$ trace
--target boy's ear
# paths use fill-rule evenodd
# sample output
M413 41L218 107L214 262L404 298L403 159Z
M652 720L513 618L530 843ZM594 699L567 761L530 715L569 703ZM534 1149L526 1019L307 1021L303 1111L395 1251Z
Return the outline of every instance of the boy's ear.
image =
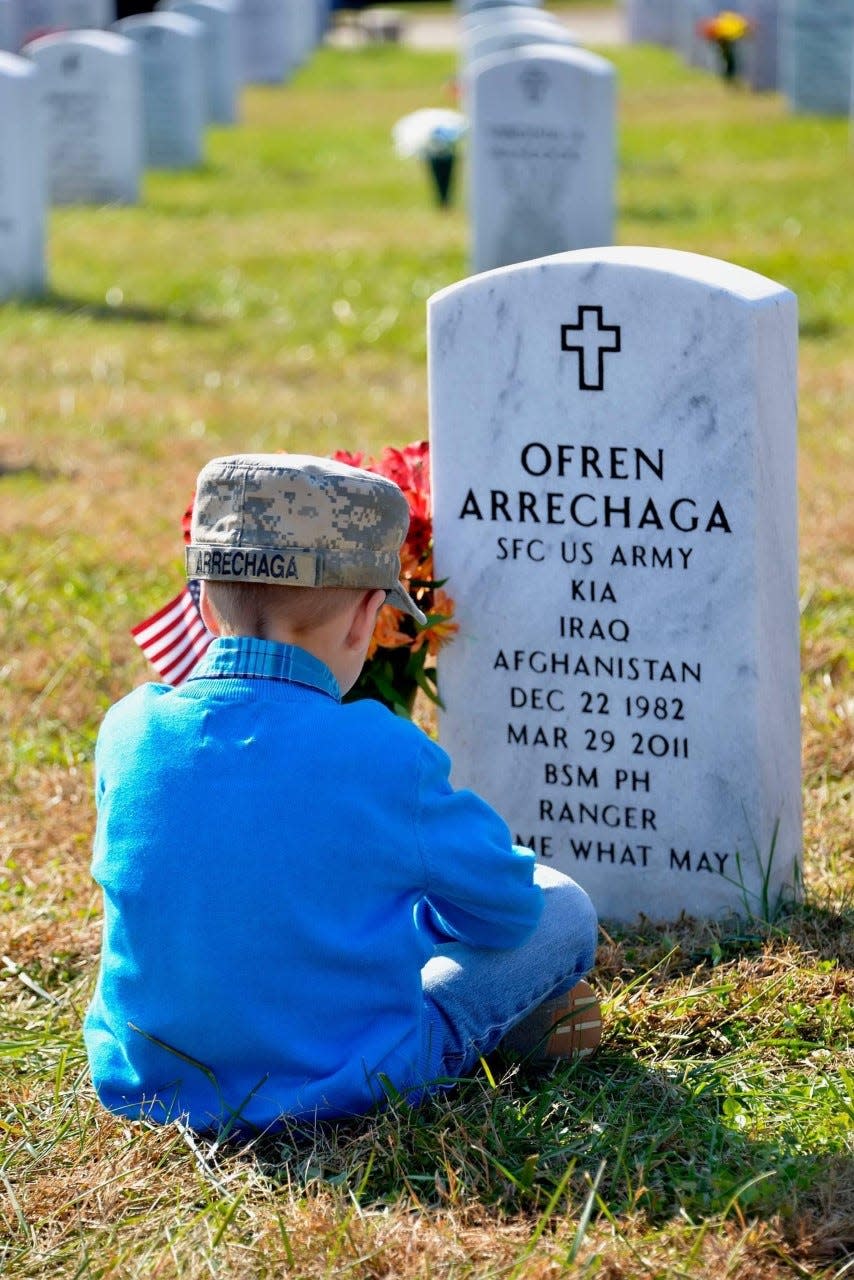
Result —
M199 610L203 621L210 632L216 636L220 636L220 624L213 610L207 595L206 581L202 580L200 584Z
M385 600L387 594L381 589L372 589L364 592L359 600L352 618L350 630L347 637L347 642L355 648L367 647L374 629L377 615Z

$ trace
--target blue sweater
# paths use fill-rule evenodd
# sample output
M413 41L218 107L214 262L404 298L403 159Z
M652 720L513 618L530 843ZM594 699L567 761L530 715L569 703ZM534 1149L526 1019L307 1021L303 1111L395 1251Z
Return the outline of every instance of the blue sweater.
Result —
M422 997L420 970L438 946L452 938L478 947L511 948L531 934L541 911L541 892L533 883L534 854L514 847L504 822L478 796L450 787L448 756L417 728L370 700L341 705L338 684L326 666L301 649L265 641L219 638L183 686L143 685L109 710L95 747L97 822L92 872L104 891L104 929L100 973L83 1029L94 1082L102 1103L115 1112L165 1121L182 1115L199 1131L274 1129L282 1117L330 1117L363 1112L383 1098L383 1075L400 1091L416 1090L436 1076L439 1051Z

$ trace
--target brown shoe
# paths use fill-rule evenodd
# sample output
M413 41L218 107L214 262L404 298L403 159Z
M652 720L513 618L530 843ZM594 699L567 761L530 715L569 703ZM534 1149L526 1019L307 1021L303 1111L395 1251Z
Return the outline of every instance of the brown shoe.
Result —
M504 1036L501 1047L524 1056L539 1060L547 1060L583 1057L592 1054L600 1043L602 1032L601 1012L597 997L589 984L583 979L571 990L537 1007Z
M594 1053L600 1043L602 1034L602 1020L599 1002L592 988L586 981L582 980L568 992L543 1005L539 1011L551 1028L551 1032L541 1051L543 1056L549 1058L585 1057Z

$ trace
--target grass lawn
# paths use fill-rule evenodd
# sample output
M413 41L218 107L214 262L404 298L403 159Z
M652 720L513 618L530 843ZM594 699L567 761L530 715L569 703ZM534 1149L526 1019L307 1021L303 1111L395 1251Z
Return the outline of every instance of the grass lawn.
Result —
M180 587L179 521L199 466L215 453L255 449L376 449L426 435L425 299L466 274L467 230L463 207L435 209L421 168L394 155L389 134L397 117L420 106L449 105L454 56L385 47L321 51L288 87L247 90L241 126L209 133L206 166L197 173L147 175L141 207L53 210L49 224L50 296L37 303L0 306L0 614L2 621L0 728L0 1264L11 1277L606 1277L839 1277L854 1274L854 861L851 856L852 684L852 400L854 396L854 168L847 121L790 117L781 99L733 90L660 50L608 50L620 73L619 242L683 248L733 260L794 288L801 310L800 499L802 554L805 902L784 919L603 930L594 980L606 1003L607 1037L597 1058L537 1076L518 1064L491 1060L474 1079L415 1112L394 1105L384 1116L310 1135L296 1130L241 1151L212 1149L178 1128L145 1131L102 1113L88 1083L79 1030L98 955L100 903L88 876L92 745L104 709L149 674L127 631Z

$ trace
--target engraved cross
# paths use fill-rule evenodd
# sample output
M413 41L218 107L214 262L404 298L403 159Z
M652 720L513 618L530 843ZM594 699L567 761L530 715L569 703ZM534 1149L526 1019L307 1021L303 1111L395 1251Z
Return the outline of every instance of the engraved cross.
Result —
M599 391L604 390L604 353L609 352L621 352L620 325L603 325L603 308L599 306L579 306L577 323L561 325L561 351L576 352L579 358L579 389Z

